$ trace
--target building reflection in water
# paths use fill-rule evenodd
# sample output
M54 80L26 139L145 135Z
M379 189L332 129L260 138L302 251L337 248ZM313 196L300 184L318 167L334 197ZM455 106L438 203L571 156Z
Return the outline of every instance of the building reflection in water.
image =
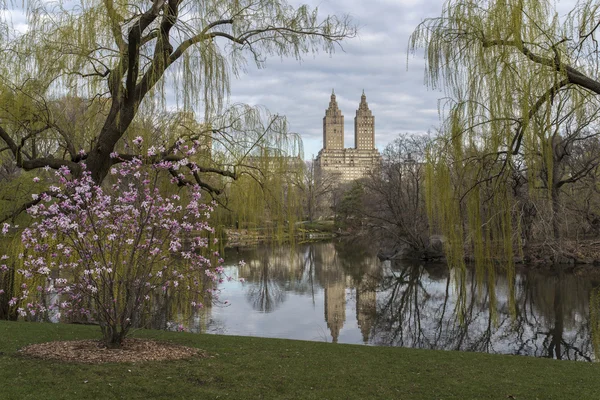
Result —
M262 314L261 325L253 325L250 332L244 332L244 318L257 319L245 312L229 316L226 311L219 314L226 333L289 337L323 341L312 333L302 334L301 329L313 329L319 322L314 312L322 307L320 321L327 328L327 341L383 345L529 355L563 359L594 360L589 299L593 289L600 286L600 282L568 274L543 274L531 271L517 274L511 283L500 267L492 274L478 275L477 269L469 269L462 275L450 273L445 265L398 262L380 262L369 248L358 242L333 242L271 247L267 246L227 253L230 266L244 258L246 265L236 271L247 283L232 290L241 290L253 311ZM288 327L288 333L272 333L281 329L278 319L288 317L298 328ZM232 329L234 318L240 327ZM514 299L508 298L513 291ZM464 276L457 282L457 276Z

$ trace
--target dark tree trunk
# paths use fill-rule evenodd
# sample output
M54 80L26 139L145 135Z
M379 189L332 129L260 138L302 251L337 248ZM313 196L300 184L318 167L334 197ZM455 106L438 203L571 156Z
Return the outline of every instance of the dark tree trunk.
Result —
M110 155L114 150L116 145L132 122L136 112L136 107L124 101L115 100L104 125L92 150L89 155L86 163L88 171L90 171L95 182L101 183L108 173L113 163Z
M559 188L553 188L551 196L552 208L552 222L553 236L556 241L560 241L561 231L560 233L561 221L560 209Z
M105 325L101 325L101 328L103 336L103 341L107 348L115 349L120 348L125 337L127 333L124 329L119 330L118 326L115 324L109 324Z
M16 321L18 317L16 310L12 309L12 312L8 302L13 297L14 291L13 293L15 270L11 269L1 277L0 284L0 288L4 289L4 294L0 298L0 320L5 320Z

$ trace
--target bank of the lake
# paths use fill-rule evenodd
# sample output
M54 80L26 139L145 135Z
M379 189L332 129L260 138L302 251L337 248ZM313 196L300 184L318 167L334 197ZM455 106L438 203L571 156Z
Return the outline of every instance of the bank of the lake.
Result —
M286 340L139 330L135 336L169 341L203 349L213 357L177 361L96 365L74 364L25 358L17 350L28 344L50 341L98 338L98 327L75 325L14 322L0 321L0 398L7 400L20 399L202 399L209 398L232 399L517 399L594 399L600 397L600 364L520 357L459 352L347 345Z
M299 243L307 241L329 240L336 237L347 233L337 229L332 220L325 220L312 222L308 221L297 222L294 231L290 234L290 230L284 229L278 232L271 227L263 227L239 229L231 228L224 228L226 247L253 246L266 243L287 243L291 241Z

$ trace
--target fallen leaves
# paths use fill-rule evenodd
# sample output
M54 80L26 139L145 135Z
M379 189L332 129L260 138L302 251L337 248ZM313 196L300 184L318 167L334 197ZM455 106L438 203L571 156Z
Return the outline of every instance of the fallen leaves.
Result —
M32 357L44 359L48 359L79 363L94 364L113 362L135 362L182 359L195 356L208 357L208 355L198 349L165 342L142 339L124 339L121 348L115 349L106 348L102 342L97 340L59 341L28 345L20 350L21 354Z

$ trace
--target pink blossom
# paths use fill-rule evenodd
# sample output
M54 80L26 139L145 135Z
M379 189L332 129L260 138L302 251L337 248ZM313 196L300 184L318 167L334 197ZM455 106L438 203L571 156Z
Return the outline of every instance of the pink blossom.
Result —
M205 291L217 298L216 283L224 281L225 270L218 264L223 262L218 252L214 252L208 239L199 236L185 242L185 250L180 238L196 231L212 231L203 212L211 207L200 202L199 187L190 188L190 196L162 195L152 174L159 171L143 166L141 160L135 159L115 166L111 170L116 183L108 189L95 184L89 172L85 171L79 176L74 176L64 167L57 171L61 183L51 187L53 197L43 193L41 203L29 209L29 214L34 222L22 232L23 253L19 254L19 276L24 285L18 296L11 299L8 304L31 303L25 309L29 314L46 312L44 296L51 293L58 296L58 305L53 310L61 309L64 315L86 315L92 320L114 325L133 318L129 304L135 304L138 310L146 312L156 306L155 301L161 290L170 294L177 292L193 298ZM212 254L219 260L215 266L199 252L202 248L202 254ZM185 306L195 310L203 307L201 303L191 301ZM9 267L4 263L0 268L0 280ZM115 293L108 299L95 293ZM1 231L8 234L10 226L4 223ZM171 262L174 253L180 254L177 263ZM140 291L136 298L127 298ZM120 327L127 330L131 323ZM148 153L158 151L152 147ZM124 254L116 259L114 254ZM28 291L28 286L37 290Z

